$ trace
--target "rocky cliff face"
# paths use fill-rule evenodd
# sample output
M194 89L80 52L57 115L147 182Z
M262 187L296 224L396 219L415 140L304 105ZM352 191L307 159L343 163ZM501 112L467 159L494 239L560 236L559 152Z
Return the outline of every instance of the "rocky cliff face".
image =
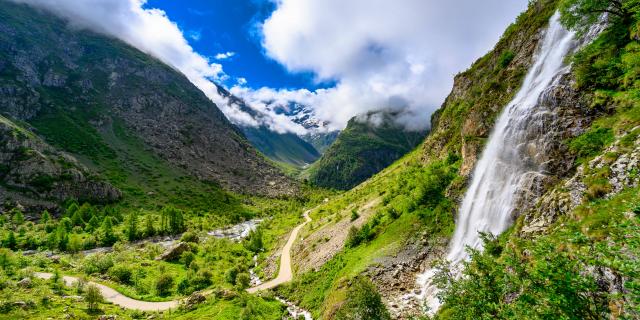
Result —
M108 183L100 180L70 155L59 152L38 138L34 134L23 128L0 116L0 203L9 208L18 205L22 206L28 209L54 209L56 202L71 199L101 203L116 202L121 196L121 192Z
M118 143L109 138L115 130L141 141L145 150L153 153L172 166L181 168L201 180L216 182L233 191L250 192L273 196L295 193L296 186L263 158L210 100L181 74L151 57L118 41L89 32L69 28L65 22L25 6L12 4L2 1L0 7L0 111L8 117L32 124L44 138L55 146L78 155L99 167L99 160L116 158L121 155Z

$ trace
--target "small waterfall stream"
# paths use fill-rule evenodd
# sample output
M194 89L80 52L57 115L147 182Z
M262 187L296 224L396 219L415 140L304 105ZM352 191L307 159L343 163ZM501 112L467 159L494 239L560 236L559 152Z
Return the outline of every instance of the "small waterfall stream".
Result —
M483 244L478 232L486 232L496 235L505 231L512 223L519 197L538 180L544 179L545 171L545 157L543 148L538 147L544 144L545 133L553 128L545 128L545 118L553 114L543 103L548 100L547 96L557 83L560 77L569 71L570 67L564 63L565 56L578 45L573 33L562 28L557 12L551 19L543 40L539 44L534 63L527 74L520 90L499 117L485 149L474 170L471 182L463 200L456 223L456 229L450 243L447 258L454 267L469 258L465 247L481 249ZM418 276L418 285L423 289L414 297L424 302L432 314L439 308L440 302L436 296L438 289L431 283L436 270L431 269Z

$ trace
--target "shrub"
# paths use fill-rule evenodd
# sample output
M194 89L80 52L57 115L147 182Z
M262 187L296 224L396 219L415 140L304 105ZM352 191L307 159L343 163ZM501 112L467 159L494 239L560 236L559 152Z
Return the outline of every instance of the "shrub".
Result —
M391 318L389 313L382 301L381 297L376 288L369 279L362 277L358 277L353 279L347 294L347 301L339 307L335 314L336 319L354 320L358 319L379 320L387 320Z
M609 128L596 128L598 129L593 129L575 138L569 142L569 147L572 152L577 155L579 159L584 159L592 157L600 153L606 146L614 141L614 136L613 131Z
M236 284L239 289L243 290L249 287L250 283L250 275L247 273L242 272L244 273L238 273L236 280Z
M109 255L98 254L94 254L89 256L84 260L82 268L84 272L88 275L96 273L106 274L109 269L113 267L114 263Z
M157 278L155 285L156 293L160 296L165 296L169 294L173 286L174 282L174 280L172 276L168 274L164 273Z
M351 213L351 219L350 217L351 222L352 222L358 219L360 216L357 211L356 209L353 209Z
M235 266L234 268L228 269L225 273L225 281L230 284L235 285L236 283L236 279L239 272L239 271Z
M109 270L109 275L117 281L124 284L131 284L132 277L132 273L131 269L127 266L123 265L116 265Z
M183 252L180 258L180 262L186 266L184 267L189 267L190 264L194 261L195 257L195 255L190 251L187 251Z
M98 306L98 304L103 302L103 297L99 289L95 285L91 284L86 287L85 291L84 298L87 303L89 310L96 310Z
M199 238L198 237L195 233L189 231L187 232L186 232L182 235L181 240L183 242L193 243L197 243L199 242Z
M513 60L515 56L515 54L511 51L506 51L501 54L501 55L498 62L501 68L503 68L503 69L509 66L509 65Z

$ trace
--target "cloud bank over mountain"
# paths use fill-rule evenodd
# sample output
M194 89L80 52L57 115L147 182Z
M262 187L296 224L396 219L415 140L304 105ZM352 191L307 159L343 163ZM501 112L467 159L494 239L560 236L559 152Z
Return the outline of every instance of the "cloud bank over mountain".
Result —
M273 110L274 105L287 105L293 102L312 108L318 120L329 123L328 129L341 129L351 117L372 110L389 108L402 111L399 121L411 128L425 128L431 113L442 103L452 84L453 76L491 48L507 25L526 7L527 0L459 0L453 1L425 0L405 0L393 2L385 0L275 0L276 10L258 28L266 55L285 66L290 72L312 72L318 81L335 82L335 87L320 90L271 88L251 89L251 80L237 74L232 78L223 71L221 62L233 56L234 52L225 52L210 58L195 52L188 42L189 32L182 30L162 10L145 8L146 0L11 0L44 9L68 20L72 27L86 28L118 38L178 69L220 107L231 121L244 125L265 125L279 132L305 133L306 129ZM264 115L256 119L219 95L215 83L236 83L229 90L246 100L250 106Z
M286 66L292 72L312 71L319 81L333 80L338 84L334 88L310 92L303 90L299 93L307 103L313 106L318 117L341 127L354 115L381 108L403 109L405 115L401 121L414 128L427 126L430 114L441 104L451 88L454 75L463 70L494 45L505 28L527 5L528 0L458 0L454 1L424 0L389 1L385 0L278 0L276 11L262 24L263 44L267 55ZM290 90L272 90L273 98L293 95ZM258 90L255 95L264 95L266 90Z

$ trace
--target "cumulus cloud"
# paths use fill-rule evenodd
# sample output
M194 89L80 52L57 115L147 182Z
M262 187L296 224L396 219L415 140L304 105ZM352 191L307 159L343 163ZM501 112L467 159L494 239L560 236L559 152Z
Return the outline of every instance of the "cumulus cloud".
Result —
M215 55L215 59L218 60L225 60L230 58L234 56L235 54L235 52L232 52L228 51L230 52L219 53Z
M403 109L402 120L411 128L427 127L429 115L441 104L451 88L454 75L463 70L495 44L504 30L527 5L528 0L457 0L453 1L425 0L390 1L386 0L277 0L277 9L262 25L263 45L267 54L293 72L312 71L320 81L325 80L337 81L337 85L333 88L309 92L305 90L296 93L313 106L319 118L330 121L335 127L341 127L353 116L367 111L392 107ZM285 96L292 96L292 91L284 90L273 93ZM255 93L247 92L245 96L260 96L265 90Z

